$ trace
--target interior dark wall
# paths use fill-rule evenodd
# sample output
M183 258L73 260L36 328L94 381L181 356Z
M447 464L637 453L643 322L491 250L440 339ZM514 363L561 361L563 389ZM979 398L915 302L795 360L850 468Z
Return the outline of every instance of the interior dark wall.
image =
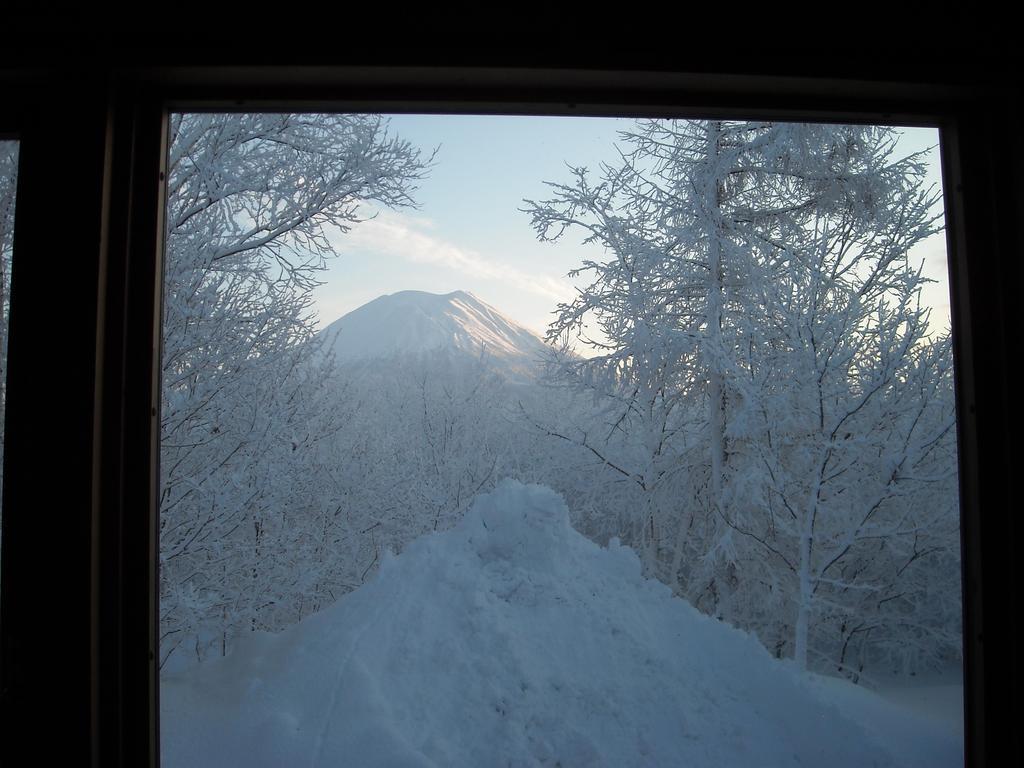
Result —
M157 54L130 63L97 60L58 62L36 52L0 67L0 131L22 138L10 332L0 619L0 762L5 765L32 764L17 757L27 750L41 761L72 765L141 766L156 760L155 666L153 662L155 423L160 204L161 118L165 106L206 104L216 108L310 108L327 104L397 109L493 110L596 114L728 114L739 108L783 118L913 121L929 115L942 125L954 289L964 518L968 747L970 765L1019 764L1020 630L1013 550L1020 541L1014 478L1017 425L1009 367L1018 347L1023 163L1020 137L1021 88L1004 65L975 69L864 57L826 66L781 58L772 65L712 71L663 61L571 69L554 60L544 72L512 66L489 70L453 58L446 69L357 67L280 68L265 60L254 67L165 67Z
M93 453L97 294L102 237L106 102L102 75L85 73L65 81L69 90L47 91L45 82L16 80L17 90L5 89L5 117L21 138L11 301L9 355L16 371L8 375L4 491L0 667L2 704L2 764L17 766L16 749L43 749L84 761L90 755L93 623L91 576L93 537ZM29 734L50 730L46 741L30 742Z

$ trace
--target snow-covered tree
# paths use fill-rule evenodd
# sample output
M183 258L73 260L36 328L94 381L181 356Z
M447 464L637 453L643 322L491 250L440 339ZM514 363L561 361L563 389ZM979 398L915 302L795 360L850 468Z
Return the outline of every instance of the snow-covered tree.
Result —
M571 304L562 304L547 339L558 343L593 319L602 333L590 344L599 354L586 359L567 352L552 376L567 375L576 387L591 394L598 418L551 434L591 451L598 462L639 489L640 511L633 519L631 538L640 551L647 573L655 573L660 525L657 501L678 465L678 457L685 452L687 428L691 425L681 405L692 395L687 369L677 363L687 355L697 354L694 334L667 335L664 323L665 282L673 280L665 265L666 244L660 229L659 211L650 204L649 186L632 163L627 161L621 168L605 168L604 177L593 183L585 169L574 169L575 185L555 185L557 199L529 205L540 239L557 239L571 226L582 226L587 233L586 242L597 242L616 258L603 263L588 261L571 276L593 272L593 282Z
M936 196L923 188L920 157L896 158L896 133L886 128L716 121L649 121L625 136L622 165L604 168L596 181L585 169L576 169L573 184L554 185L554 198L527 206L540 239L556 239L573 227L604 247L607 259L586 261L577 272L593 279L572 303L561 305L549 338L576 334L588 321L598 325L594 358L567 358L562 374L577 387L595 388L619 413L600 451L633 444L633 461L615 466L627 476L672 480L667 495L646 498L640 509L641 535L634 538L650 568L705 610L757 631L774 651L786 650L805 666L812 634L816 652L837 662L843 650L825 632L849 633L853 615L898 637L895 618L882 616L909 583L910 571L934 555L950 556L956 537L955 457L951 453L953 420L948 342L929 340L926 315L916 303L924 278L907 260L908 249L937 229Z
M323 446L322 454L331 471L337 497L346 500L339 514L344 515L346 533L335 542L339 584L356 587L373 571L384 548L395 552L420 535L449 528L460 518L477 494L514 472L513 460L523 439L522 430L510 422L508 383L492 366L485 354L478 357L435 350L428 356L405 355L339 365L334 374L335 388L344 389L351 412L344 429Z
M311 469L317 443L339 429L338 413L321 384L329 366L311 364L316 351L311 293L339 236L360 220L359 205L369 200L384 206L410 206L413 185L428 165L414 146L389 135L380 115L189 114L172 116L167 195L161 446L161 619L165 655L187 637L195 638L197 654L216 636L225 644L233 630L279 626L282 615L293 614L306 586L296 582L293 558L309 541L327 479Z
M914 169L905 165L894 178L906 180L877 188L868 211L847 208L815 213L802 241L794 233L784 270L775 270L771 280L756 281L762 300L748 305L748 315L737 320L748 343L732 377L736 394L727 429L736 470L722 520L747 543L790 572L781 592L796 597L792 647L797 664L806 665L812 621L821 628L854 615L863 620L871 603L903 589L903 570L919 557L956 547L955 455L951 451L954 423L949 339L929 340L926 312L918 305L922 274L907 262L907 248L932 231L931 200L916 188ZM830 643L821 637L818 652ZM955 585L949 599L959 598Z

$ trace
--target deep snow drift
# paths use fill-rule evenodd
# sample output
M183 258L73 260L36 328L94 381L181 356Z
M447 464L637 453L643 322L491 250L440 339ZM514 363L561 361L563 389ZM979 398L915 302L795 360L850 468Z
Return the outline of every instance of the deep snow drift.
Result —
M638 558L625 546L599 547L571 529L564 501L549 489L507 481L480 499L454 530L418 539L400 555L386 558L376 578L326 610L277 635L254 634L230 656L162 681L162 750L166 766L615 766L828 766L962 766L962 743L957 737L853 685L796 673L789 664L775 661L753 637L702 615L659 583L642 579Z

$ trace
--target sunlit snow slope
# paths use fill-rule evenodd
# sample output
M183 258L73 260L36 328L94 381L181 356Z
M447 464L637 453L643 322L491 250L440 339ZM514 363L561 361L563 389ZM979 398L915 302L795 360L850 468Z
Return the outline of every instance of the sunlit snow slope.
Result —
M163 755L165 766L468 766L547 766L828 767L962 765L962 743L955 737L859 688L837 681L826 685L770 657L755 638L703 615L658 583L642 579L637 556L615 542L604 550L572 530L563 500L547 488L506 481L490 494L481 496L455 529L426 536L384 562L376 578L326 610L275 636L255 634L227 657L161 683Z
M419 291L403 291L380 297L339 318L322 331L339 362L357 360L425 355L456 351L473 356L484 355L506 366L518 369L532 366L548 353L548 348L538 337L468 292L460 291L440 295Z

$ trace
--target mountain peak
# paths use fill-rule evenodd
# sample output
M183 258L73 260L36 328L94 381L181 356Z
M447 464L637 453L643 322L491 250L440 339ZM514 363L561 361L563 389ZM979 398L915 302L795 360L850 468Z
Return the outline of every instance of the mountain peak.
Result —
M334 321L322 331L338 361L422 356L453 352L476 357L482 354L515 368L530 367L550 350L540 338L467 290L456 290L446 294L437 294L416 290L405 290L381 296Z

